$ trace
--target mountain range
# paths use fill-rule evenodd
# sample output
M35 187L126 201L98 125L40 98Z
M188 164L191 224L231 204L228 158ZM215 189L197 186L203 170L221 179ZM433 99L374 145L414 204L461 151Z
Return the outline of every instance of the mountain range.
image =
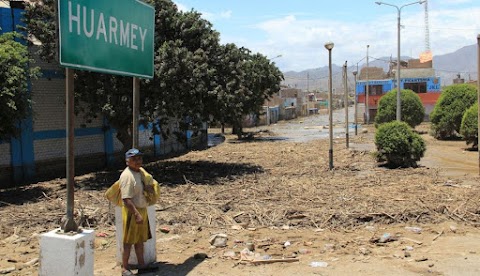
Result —
M466 46L451 53L433 56L433 66L436 76L440 77L442 86L452 85L453 81L458 75L466 81L477 80L477 44ZM285 79L282 84L288 86L311 91L315 90L320 91L327 91L328 83L328 66L318 68L305 70L301 71L291 71L283 72ZM333 92L343 93L343 87L342 66L332 64L332 74ZM379 59L374 59L368 62L370 67L381 67L387 73L391 57L384 57ZM357 70L357 66L347 66L348 76L348 87L353 90L354 77L353 72ZM402 56L401 60L408 60L412 57L406 57ZM367 65L363 64L360 68Z

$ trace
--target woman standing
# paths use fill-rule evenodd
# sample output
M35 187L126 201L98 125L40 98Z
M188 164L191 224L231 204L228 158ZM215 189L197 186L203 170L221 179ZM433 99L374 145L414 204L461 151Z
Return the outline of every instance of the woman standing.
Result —
M147 268L144 259L144 244L148 239L152 238L149 223L147 211L148 202L143 191L151 192L152 186L143 184L142 179L141 168L143 163L142 154L138 149L132 148L126 152L125 156L127 167L122 173L119 179L120 184L121 196L124 204L122 208L123 232L122 276L133 275L130 270L128 262L132 246L134 247L138 262L139 269L143 269Z

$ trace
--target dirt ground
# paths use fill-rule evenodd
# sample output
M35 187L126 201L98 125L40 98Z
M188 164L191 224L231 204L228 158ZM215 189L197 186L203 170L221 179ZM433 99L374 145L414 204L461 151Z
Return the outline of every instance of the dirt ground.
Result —
M428 150L417 168L391 170L380 166L372 158L373 128L369 132L351 136L349 150L345 145L345 139L336 137L334 147L334 171L328 171L328 140L297 142L275 139L276 134L268 131L258 132L252 141L238 141L235 136L227 135L224 143L203 151L196 151L174 158L149 162L145 166L161 184L162 195L156 207L158 271L142 275L480 275L480 195L478 169L478 151L468 151L463 141L438 141L423 133ZM54 179L16 189L0 191L0 275L37 275L39 251L38 235L57 228L65 211L66 179ZM103 197L104 191L119 177L120 170L96 172L76 177L75 204L76 215L83 227L95 229L95 276L120 275L120 268L116 263L116 247L112 208ZM225 247L214 247L209 242L211 235L226 234L228 239ZM245 250L247 241L253 243L255 251ZM428 124L418 128L427 132Z

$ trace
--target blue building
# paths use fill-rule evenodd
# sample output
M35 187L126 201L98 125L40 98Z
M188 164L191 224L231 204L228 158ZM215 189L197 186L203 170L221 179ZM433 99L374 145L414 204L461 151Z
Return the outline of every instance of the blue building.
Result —
M429 115L432 111L441 93L440 78L435 76L433 69L429 68L408 68L408 67L401 70L401 81L400 85L401 89L408 89L417 93L425 107L426 119L428 119ZM356 95L358 103L362 103L366 104L366 88L368 82L369 93L368 102L370 123L372 122L377 112L379 100L382 96L396 87L396 78L386 78L384 79L373 79L368 81L364 79L357 81L356 86Z

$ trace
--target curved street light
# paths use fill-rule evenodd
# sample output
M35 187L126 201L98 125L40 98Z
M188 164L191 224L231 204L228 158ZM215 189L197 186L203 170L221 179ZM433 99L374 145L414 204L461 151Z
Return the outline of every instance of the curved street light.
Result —
M400 96L401 94L400 73L400 31L401 23L400 25L401 15L401 11L404 7L415 4L422 4L426 2L427 1L423 0L421 1L417 1L399 6L388 3L382 2L374 2L378 5L384 5L391 6L397 9L398 14L397 21L397 75L397 104L396 117L397 121L401 121L401 100Z
M334 47L334 43L330 41L331 42L326 42L324 46L328 50L329 54L329 74L328 87L329 91L328 95L329 119L329 169L332 170L333 168L333 129L332 108L332 56L331 52Z

